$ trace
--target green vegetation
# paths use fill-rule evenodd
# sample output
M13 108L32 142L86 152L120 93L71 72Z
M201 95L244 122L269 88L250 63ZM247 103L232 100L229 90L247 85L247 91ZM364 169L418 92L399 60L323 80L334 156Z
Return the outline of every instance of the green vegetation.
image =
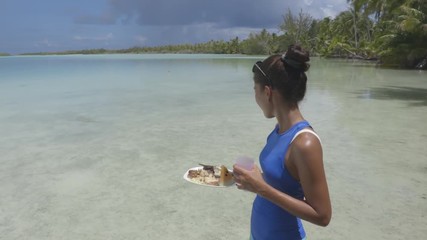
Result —
M344 57L364 59L378 59L385 66L409 68L427 68L427 1L423 0L348 0L352 8L341 13L333 19L327 18L320 20L314 20L308 15L301 12L298 16L293 16L290 10L284 17L284 21L280 28L295 42L299 42L303 47L311 50L311 52L324 57Z
M0 52L0 56L10 56L10 54L6 53L4 53Z
M395 0L379 1L355 0L354 5L360 7L363 15L374 14L376 19L373 33L374 37L372 42L369 45L381 59L384 64L392 66L410 67L411 68L415 66L424 59L427 59L427 1L423 0L411 0L399 1Z
M295 15L289 9L284 15L279 28L283 34L270 33L264 29L258 33L251 33L247 39L241 40L237 37L228 41L210 41L205 43L172 45L153 47L135 47L127 49L117 50L96 49L77 51L70 51L54 53L35 53L40 55L47 54L93 54L116 53L202 53L225 54L263 54L283 53L291 43L297 43L310 50L311 54L324 57L356 58L358 59L377 60L385 66L411 68L427 68L427 0L348 0L351 6L349 10L342 12L334 18L315 19L302 11Z
M109 50L102 48L98 49L78 50L67 51L59 52L49 52L29 53L25 53L21 55L58 55L81 54L122 54L133 53L137 54L144 53L199 53L222 54L236 54L241 53L240 48L240 43L238 37L237 37L229 41L222 41L224 40L215 41L211 40L211 41L205 43L191 44L169 45L152 47L134 47L126 49L114 50Z

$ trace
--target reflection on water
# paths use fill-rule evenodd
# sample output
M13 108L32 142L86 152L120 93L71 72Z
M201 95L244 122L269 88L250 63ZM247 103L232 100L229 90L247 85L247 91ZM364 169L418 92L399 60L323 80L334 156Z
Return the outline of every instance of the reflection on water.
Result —
M317 59L310 70L309 93L304 108L309 119L324 120L315 125L323 137L325 162L331 187L331 192L334 208L334 222L340 229L352 232L356 228L361 230L360 235L352 239L402 239L410 237L422 237L423 229L419 223L427 224L427 221L419 211L427 212L426 196L427 174L427 160L425 150L427 143L427 133L425 120L427 119L427 72L376 68L372 65L355 62L338 60L325 61ZM348 238L348 234L340 233L339 237ZM376 221L376 227L372 228L368 225ZM324 234L325 239L330 237Z
M363 98L385 100L397 100L408 101L408 106L427 106L427 89L423 88L405 87L391 86L389 87L381 87L371 88L364 91L360 91L355 93L361 95L358 97Z

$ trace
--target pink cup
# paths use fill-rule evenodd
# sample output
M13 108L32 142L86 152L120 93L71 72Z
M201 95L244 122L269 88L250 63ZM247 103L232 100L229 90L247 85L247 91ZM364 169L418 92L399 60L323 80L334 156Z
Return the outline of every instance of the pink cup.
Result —
M252 170L254 167L254 160L251 158L244 156L240 156L235 160L237 165L247 170Z

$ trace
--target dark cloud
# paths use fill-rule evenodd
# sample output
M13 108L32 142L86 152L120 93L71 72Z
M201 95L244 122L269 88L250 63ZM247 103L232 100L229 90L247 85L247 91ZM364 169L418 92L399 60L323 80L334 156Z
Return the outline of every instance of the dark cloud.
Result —
M237 36L241 39L245 39L249 34L259 32L263 27L270 32L280 33L279 26L283 20L282 17L289 7L295 14L301 10L317 18L322 18L326 16L336 16L339 12L348 9L347 0L324 0L320 1L310 0L169 0L86 0L60 1L55 0L35 1L27 1L26 7L22 8L22 0L7 0L0 6L0 26L2 33L0 40L0 51L5 52L57 51L62 50L106 47L111 48L124 48L136 45L154 46L154 45L203 42L210 40L228 40Z
M92 15L81 15L77 17L75 17L74 22L80 24L91 24L108 25L115 24L117 20L117 16L110 14L112 13L107 12L102 15L98 16Z
M282 20L282 16L288 7L294 7L287 3L292 1L274 0L255 1L249 0L187 0L171 1L159 0L155 1L151 0L109 0L109 9L100 15L96 16L80 16L75 19L75 23L90 24L107 24L133 22L140 25L147 26L163 26L186 25L206 23L214 23L222 27L255 27L264 28L277 27Z
M347 8L347 0L325 0L321 1L307 0L293 1L287 0L174 0L108 0L101 9L88 15L81 15L75 18L75 23L83 24L87 26L119 27L128 29L125 34L112 31L117 38L123 36L129 39L135 39L135 45L143 44L148 46L155 45L204 42L210 40L228 40L237 36L242 39L246 38L250 33L259 32L263 27L270 32L280 32L279 27L283 20L283 16L289 8L295 14L302 10L316 18L322 18L326 16L333 16ZM91 36L78 35L79 38L87 39L92 38ZM120 40L114 38L112 42Z

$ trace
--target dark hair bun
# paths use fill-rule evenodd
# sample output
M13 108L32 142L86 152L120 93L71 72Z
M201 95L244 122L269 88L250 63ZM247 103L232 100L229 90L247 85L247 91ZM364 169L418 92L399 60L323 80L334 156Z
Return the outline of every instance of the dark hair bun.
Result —
M282 61L287 65L295 69L296 70L302 71L304 72L308 70L310 65L306 62L309 62L310 58L309 57L309 52L305 50L298 45L290 45L286 53L282 55Z

